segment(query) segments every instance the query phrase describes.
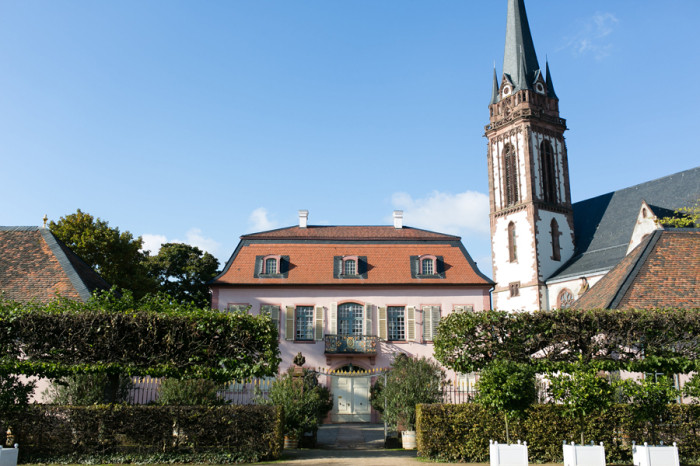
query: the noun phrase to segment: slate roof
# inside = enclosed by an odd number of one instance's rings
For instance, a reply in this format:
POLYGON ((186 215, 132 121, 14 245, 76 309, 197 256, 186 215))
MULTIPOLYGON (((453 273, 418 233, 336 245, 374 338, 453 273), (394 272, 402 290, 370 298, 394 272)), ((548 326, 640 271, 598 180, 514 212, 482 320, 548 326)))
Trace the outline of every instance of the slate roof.
POLYGON ((503 73, 509 76, 515 86, 515 90, 530 89, 536 74, 540 70, 523 0, 509 0, 508 5, 506 36, 503 69, 503 73))
POLYGON ((32 227, 12 227, 0 226, 0 292, 5 298, 20 302, 38 301, 45 302, 55 299, 57 294, 72 299, 87 301, 93 292, 98 289, 109 289, 110 285, 85 263, 46 228, 32 227))
POLYGON ((647 202, 657 214, 671 212, 681 207, 693 205, 700 197, 700 166, 692 169, 582 201, 573 205, 576 250, 574 256, 547 280, 548 282, 607 271, 619 263, 625 256, 643 199, 647 202))
POLYGON ((618 264, 574 303, 573 308, 582 309, 668 308, 700 308, 700 293, 698 293, 698 279, 700 275, 700 229, 670 229, 655 231, 646 238, 618 264))
POLYGON ((306 228, 293 227, 241 236, 241 241, 220 275, 209 283, 213 286, 264 286, 313 285, 328 286, 404 285, 427 286, 451 285, 491 287, 494 283, 480 272, 457 236, 448 235, 407 227, 397 229, 392 226, 310 226, 306 228), (412 258, 427 254, 438 256, 444 266, 444 272, 440 278, 417 278, 411 267, 412 258), (339 278, 334 271, 334 260, 343 256, 366 257, 366 275, 362 278, 339 278), (260 258, 267 255, 279 255, 288 257, 289 266, 284 277, 259 277, 255 270, 260 258))

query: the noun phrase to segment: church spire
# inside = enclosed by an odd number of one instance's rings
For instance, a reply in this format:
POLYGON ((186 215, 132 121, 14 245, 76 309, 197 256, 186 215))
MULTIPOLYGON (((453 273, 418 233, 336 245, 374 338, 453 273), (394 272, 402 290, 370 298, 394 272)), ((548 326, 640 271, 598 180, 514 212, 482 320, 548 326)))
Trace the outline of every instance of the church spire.
POLYGON ((552 98, 556 99, 557 97, 554 88, 553 83, 550 72, 548 61, 546 63, 546 75, 547 93, 550 98, 552 98))
POLYGON ((524 4, 524 0, 508 0, 507 26, 503 67, 503 73, 509 77, 516 89, 530 89, 536 73, 540 69, 537 58, 531 34, 524 4), (524 76, 519 76, 522 72, 522 66, 524 70, 524 76))
POLYGON ((491 105, 498 103, 499 99, 499 83, 495 66, 495 64, 494 63, 493 82, 492 93, 492 97, 490 102, 490 106, 491 105))

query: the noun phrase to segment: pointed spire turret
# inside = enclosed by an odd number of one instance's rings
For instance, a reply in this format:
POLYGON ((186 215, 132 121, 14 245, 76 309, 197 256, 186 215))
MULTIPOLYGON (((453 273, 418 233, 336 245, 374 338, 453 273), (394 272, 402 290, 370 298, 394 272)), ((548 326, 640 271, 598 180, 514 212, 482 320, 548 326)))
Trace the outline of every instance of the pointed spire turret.
POLYGON ((499 83, 495 66, 494 64, 493 82, 492 93, 492 97, 490 102, 490 106, 491 105, 498 103, 499 99, 499 83))
POLYGON ((554 88, 553 83, 550 72, 548 61, 546 61, 546 75, 547 93, 549 97, 553 98, 557 98, 554 88))
POLYGON ((536 71, 540 69, 537 58, 524 5, 524 0, 508 0, 508 10, 505 49, 503 67, 503 73, 509 76, 517 89, 530 89, 536 71), (518 78, 523 69, 525 74, 518 78))

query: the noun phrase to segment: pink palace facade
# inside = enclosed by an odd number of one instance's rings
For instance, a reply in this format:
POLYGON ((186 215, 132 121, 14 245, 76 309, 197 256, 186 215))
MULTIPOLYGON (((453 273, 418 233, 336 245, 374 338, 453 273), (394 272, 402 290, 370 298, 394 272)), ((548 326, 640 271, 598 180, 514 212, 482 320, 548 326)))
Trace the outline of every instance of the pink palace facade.
MULTIPOLYGON (((305 366, 324 372, 336 371, 355 372, 355 376, 335 376, 326 378, 334 396, 334 407, 330 417, 331 422, 366 422, 379 420, 369 405, 370 377, 357 374, 388 367, 397 353, 429 357, 433 355, 433 340, 440 318, 452 312, 489 309, 492 281, 479 271, 458 237, 403 226, 401 211, 394 212, 394 226, 307 226, 308 211, 300 211, 299 226, 244 235, 221 274, 211 282, 212 307, 222 310, 248 309, 251 314, 268 313, 277 324, 282 362, 280 372, 289 368, 296 353, 302 352, 306 359, 305 366)), ((452 382, 459 376, 448 372, 452 382)))

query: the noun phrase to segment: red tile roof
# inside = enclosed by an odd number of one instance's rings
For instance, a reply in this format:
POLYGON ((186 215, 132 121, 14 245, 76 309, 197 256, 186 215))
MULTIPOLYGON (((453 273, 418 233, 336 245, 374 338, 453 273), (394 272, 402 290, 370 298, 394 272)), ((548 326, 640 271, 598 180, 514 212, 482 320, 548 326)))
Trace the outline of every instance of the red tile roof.
POLYGON ((0 293, 5 298, 20 302, 38 301, 45 302, 54 299, 59 295, 72 299, 86 301, 94 289, 109 289, 109 284, 105 281, 66 246, 54 237, 48 229, 33 227, 0 227, 0 293))
POLYGON ((212 285, 325 285, 348 286, 377 285, 416 285, 425 286, 460 285, 491 286, 493 282, 480 273, 459 240, 459 237, 410 228, 348 226, 344 227, 311 227, 304 229, 295 227, 243 236, 241 243, 221 274, 213 280, 212 285), (286 278, 255 278, 256 257, 267 255, 288 256, 290 265, 286 278), (411 257, 423 255, 442 256, 444 265, 444 278, 413 278, 411 271, 411 257), (367 278, 334 278, 334 259, 338 256, 358 256, 367 258, 367 278))
POLYGON ((576 302, 573 307, 579 309, 609 308, 614 309, 637 308, 700 308, 700 293, 698 289, 698 279, 700 275, 700 229, 670 229, 657 231, 650 235, 576 302))
POLYGON ((403 241, 436 240, 459 241, 460 237, 425 230, 406 227, 398 229, 391 226, 311 226, 307 228, 291 227, 257 233, 242 236, 241 239, 307 239, 357 241, 358 240, 398 240, 403 241))

